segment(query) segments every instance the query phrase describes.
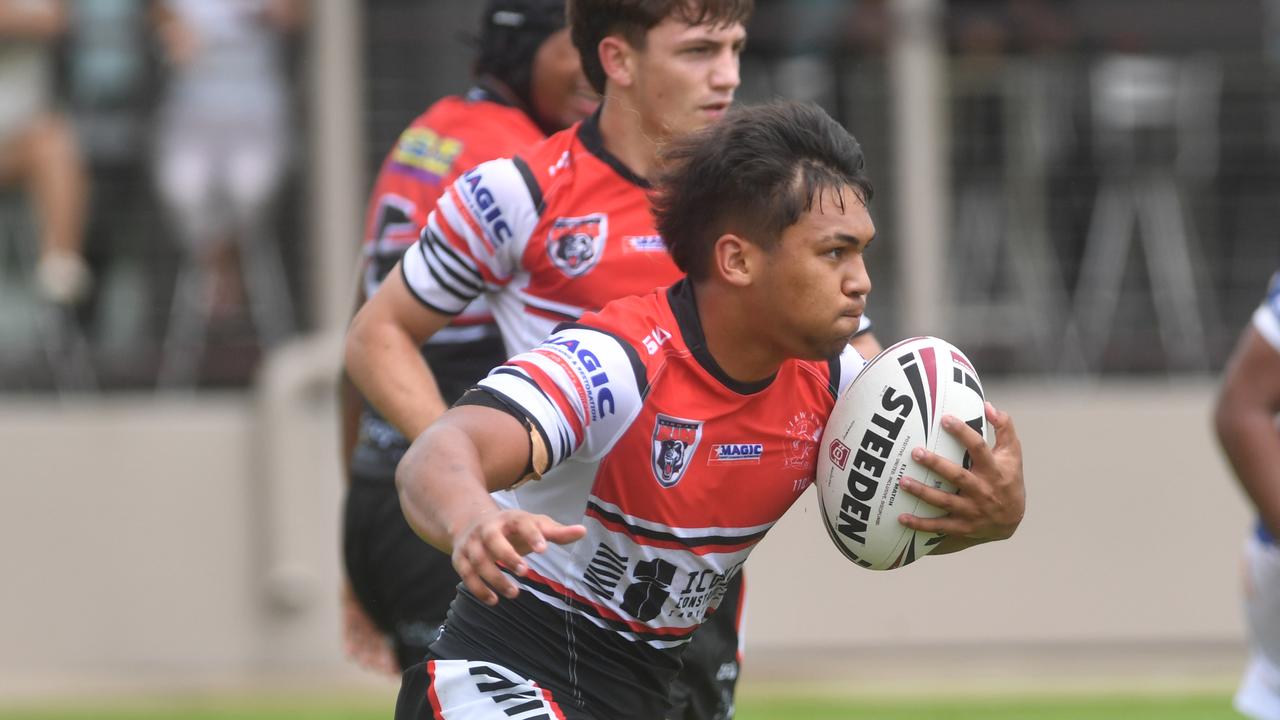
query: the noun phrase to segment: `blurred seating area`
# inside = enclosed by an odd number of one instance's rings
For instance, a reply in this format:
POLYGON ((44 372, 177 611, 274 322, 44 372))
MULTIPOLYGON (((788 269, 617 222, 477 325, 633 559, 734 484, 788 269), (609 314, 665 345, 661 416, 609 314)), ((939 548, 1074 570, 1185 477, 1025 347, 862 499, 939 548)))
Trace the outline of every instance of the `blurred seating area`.
MULTIPOLYGON (((1280 5, 1276 0, 940 0, 934 3, 943 82, 940 127, 947 167, 945 294, 948 333, 989 374, 1045 376, 1157 376, 1218 371, 1280 256, 1280 5)), ((85 182, 77 201, 74 163, 63 163, 62 202, 73 210, 50 216, 48 194, 1 155, 27 143, 0 145, 0 392, 95 392, 246 387, 268 348, 311 328, 307 266, 315 252, 304 198, 314 160, 304 153, 309 124, 301 80, 308 26, 303 0, 0 0, 0 133, 38 117, 46 129, 64 123, 85 182), (45 28, 7 24, 9 10, 23 8, 55 17, 45 28)), ((822 103, 862 141, 878 191, 873 207, 880 236, 869 260, 876 286, 869 310, 886 341, 914 332, 899 313, 913 262, 895 243, 895 199, 919 191, 896 184, 891 41, 899 27, 898 0, 758 0, 738 98, 746 102, 782 96, 822 103)), ((463 0, 370 0, 362 3, 364 128, 362 177, 369 178, 399 131, 433 99, 466 87, 468 50, 458 28, 473 28, 476 4, 463 0)))
MULTIPOLYGON (((943 81, 941 134, 949 157, 947 260, 948 335, 989 372, 1043 376, 1146 375, 1218 371, 1256 302, 1256 295, 1280 263, 1280 153, 1276 141, 1280 2, 1247 0, 1208 4, 1185 0, 947 0, 934 4, 943 81)), ((863 144, 880 191, 874 211, 881 240, 870 261, 876 287, 869 307, 883 338, 918 332, 899 324, 895 309, 906 292, 898 266, 913 260, 895 253, 893 202, 914 189, 895 185, 889 44, 902 6, 922 3, 760 0, 741 94, 755 98, 781 95, 820 102, 840 118, 863 144)))
POLYGON ((0 145, 0 391, 57 392, 242 387, 248 383, 265 348, 280 343, 304 322, 294 303, 305 249, 301 242, 297 144, 305 129, 297 120, 296 76, 305 8, 301 0, 0 0, 0 129, 17 141, 0 145), (2 172, 15 164, 25 172, 2 172))

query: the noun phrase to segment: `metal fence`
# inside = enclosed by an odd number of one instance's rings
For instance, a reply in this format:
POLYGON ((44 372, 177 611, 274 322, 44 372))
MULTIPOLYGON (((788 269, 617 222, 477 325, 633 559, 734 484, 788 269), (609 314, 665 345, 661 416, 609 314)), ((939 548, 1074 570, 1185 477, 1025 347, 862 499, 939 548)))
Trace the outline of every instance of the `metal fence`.
MULTIPOLYGON (((946 3, 939 18, 945 94, 937 129, 948 159, 943 305, 946 333, 990 374, 1075 375, 1158 375, 1219 370, 1280 258, 1280 60, 1273 3, 1261 0, 1134 2, 994 0, 946 3)), ((41 392, 77 386, 76 361, 100 390, 150 389, 164 370, 166 342, 185 321, 173 309, 184 259, 156 199, 150 160, 156 103, 166 80, 140 3, 117 2, 115 15, 90 12, 108 5, 84 1, 74 30, 60 48, 61 92, 80 130, 93 175, 94 200, 87 246, 99 280, 95 296, 71 317, 48 314, 30 295, 22 252, 35 233, 22 193, 7 187, 0 196, 0 390, 41 392)), ((922 192, 898 180, 887 38, 894 32, 889 1, 760 0, 743 69, 742 102, 785 96, 822 103, 861 140, 878 190, 873 209, 880 235, 870 257, 875 286, 869 309, 883 340, 914 333, 900 309, 912 294, 912 257, 896 242, 894 202, 922 192)), ((363 5, 365 167, 354 170, 370 178, 400 130, 435 98, 466 88, 478 4, 456 0, 372 0, 363 5)), ((304 151, 308 126, 300 82, 294 83, 290 170, 264 231, 284 259, 279 284, 289 291, 292 328, 308 329, 306 267, 315 250, 308 235, 304 189, 315 160, 304 151)), ((238 387, 250 381, 268 339, 247 309, 211 327, 187 387, 238 387)), ((295 82, 303 57, 297 42, 289 47, 295 82)))

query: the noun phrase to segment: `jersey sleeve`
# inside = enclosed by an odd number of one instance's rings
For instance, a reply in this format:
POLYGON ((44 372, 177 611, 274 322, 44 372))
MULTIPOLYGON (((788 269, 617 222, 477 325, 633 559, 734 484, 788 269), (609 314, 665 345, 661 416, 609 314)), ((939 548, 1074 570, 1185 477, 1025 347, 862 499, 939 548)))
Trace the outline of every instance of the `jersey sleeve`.
POLYGON ((367 207, 363 248, 363 280, 366 296, 371 296, 408 248, 417 241, 430 209, 443 188, 442 176, 461 149, 461 141, 454 138, 441 138, 428 128, 413 124, 403 132, 381 166, 367 207))
POLYGON ((832 364, 834 378, 832 385, 835 391, 835 397, 839 398, 865 366, 867 361, 850 345, 845 345, 840 354, 832 364))
POLYGON ((520 259, 529 238, 537 224, 540 211, 540 196, 531 178, 515 160, 503 159, 484 163, 466 172, 445 189, 431 212, 417 242, 405 253, 402 263, 402 275, 410 290, 425 305, 445 314, 455 315, 482 293, 496 291, 506 285, 520 270, 520 259))
POLYGON ((1252 321, 1255 328, 1273 347, 1280 351, 1280 270, 1272 276, 1265 299, 1255 312, 1252 321))
POLYGON ((604 455, 631 423, 639 412, 647 386, 643 367, 631 346, 607 333, 583 327, 573 327, 557 331, 532 350, 515 356, 491 372, 478 386, 498 397, 509 407, 522 413, 541 437, 548 452, 548 466, 537 470, 545 473, 572 457, 584 460, 594 460, 604 455))
POLYGON ((405 194, 388 188, 378 187, 370 199, 365 242, 363 248, 363 273, 362 280, 366 296, 371 296, 396 263, 400 261, 406 249, 417 241, 419 230, 425 221, 419 211, 420 205, 405 194))

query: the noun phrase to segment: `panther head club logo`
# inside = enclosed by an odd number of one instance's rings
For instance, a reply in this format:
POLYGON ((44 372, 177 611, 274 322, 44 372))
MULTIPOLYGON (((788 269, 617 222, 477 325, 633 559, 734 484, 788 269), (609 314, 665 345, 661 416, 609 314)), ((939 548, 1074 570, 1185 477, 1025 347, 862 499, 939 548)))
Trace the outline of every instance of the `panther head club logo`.
POLYGON ((575 278, 587 273, 595 267, 602 255, 607 237, 607 215, 603 213, 596 213, 587 216, 559 218, 555 220, 549 232, 547 242, 547 252, 552 263, 568 277, 575 278))
POLYGON ((657 414, 653 435, 651 465, 655 477, 661 486, 668 488, 675 486, 683 476, 700 440, 703 423, 657 414))

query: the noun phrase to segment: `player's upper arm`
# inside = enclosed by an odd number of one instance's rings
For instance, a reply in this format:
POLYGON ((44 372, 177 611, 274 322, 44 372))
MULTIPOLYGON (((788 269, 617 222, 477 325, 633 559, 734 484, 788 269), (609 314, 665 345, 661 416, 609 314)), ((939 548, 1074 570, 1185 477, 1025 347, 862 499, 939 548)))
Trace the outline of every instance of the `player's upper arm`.
POLYGON ((436 422, 451 425, 465 433, 476 447, 487 489, 492 492, 509 488, 525 476, 530 466, 531 446, 529 430, 515 414, 488 403, 467 402, 450 409, 436 422))
POLYGON ((480 382, 479 388, 497 398, 528 424, 536 446, 546 449, 545 463, 535 463, 534 470, 540 475, 572 457, 588 460, 598 458, 608 451, 630 424, 639 411, 647 389, 645 370, 637 354, 629 344, 609 334, 585 327, 568 327, 557 331, 536 348, 513 357, 480 382))
POLYGON ((421 301, 447 313, 457 313, 482 292, 494 291, 506 285, 520 270, 524 249, 537 224, 541 210, 540 191, 516 161, 505 159, 483 163, 460 176, 440 197, 428 218, 418 242, 407 251, 403 259, 404 277, 411 290, 421 301))
POLYGON ((1224 426, 1230 423, 1233 416, 1250 411, 1273 415, 1280 412, 1280 351, 1268 341, 1254 325, 1250 325, 1243 333, 1226 371, 1217 407, 1219 433, 1227 431, 1224 426))
POLYGON ((419 346, 451 321, 451 315, 423 303, 413 294, 402 279, 398 264, 387 279, 359 310, 352 324, 350 336, 359 337, 366 333, 389 329, 407 334, 419 346))

